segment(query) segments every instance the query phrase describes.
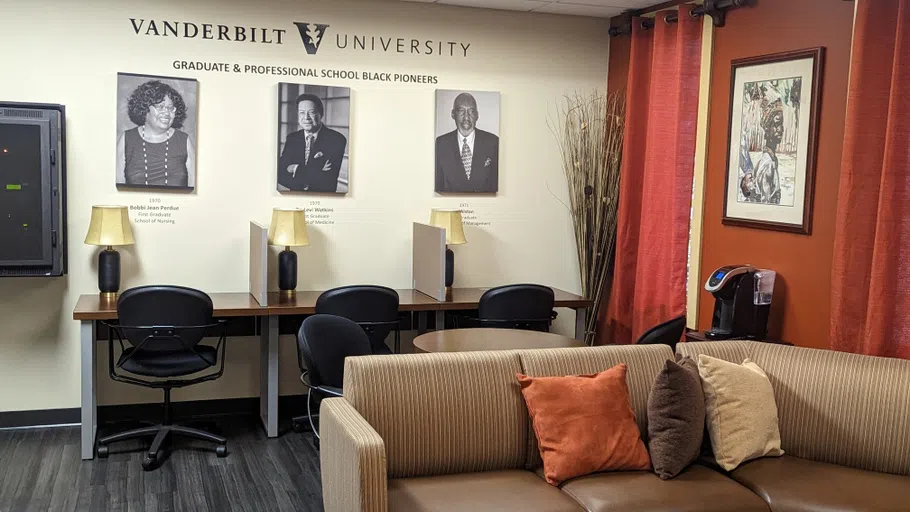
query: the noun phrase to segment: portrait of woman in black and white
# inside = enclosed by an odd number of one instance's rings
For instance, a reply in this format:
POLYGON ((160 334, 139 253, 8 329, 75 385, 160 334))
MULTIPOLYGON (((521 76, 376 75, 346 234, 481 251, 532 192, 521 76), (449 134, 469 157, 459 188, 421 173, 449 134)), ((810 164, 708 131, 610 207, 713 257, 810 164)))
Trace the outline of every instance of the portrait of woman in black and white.
POLYGON ((175 189, 193 189, 195 185, 195 131, 197 84, 196 80, 119 73, 118 78, 118 128, 116 178, 117 185, 123 187, 145 187, 175 189))

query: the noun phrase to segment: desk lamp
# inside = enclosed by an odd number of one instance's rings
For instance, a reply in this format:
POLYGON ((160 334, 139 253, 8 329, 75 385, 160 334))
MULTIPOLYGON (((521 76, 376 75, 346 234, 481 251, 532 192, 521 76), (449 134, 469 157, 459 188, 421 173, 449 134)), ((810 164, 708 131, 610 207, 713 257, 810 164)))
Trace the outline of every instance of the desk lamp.
POLYGON ((466 243, 466 239, 464 233, 461 211, 456 209, 432 209, 430 219, 430 225, 440 228, 445 229, 445 240, 446 244, 445 263, 445 286, 447 291, 452 288, 454 277, 454 253, 449 247, 449 245, 457 245, 466 243))
POLYGON ((309 243, 304 210, 293 208, 274 208, 268 235, 268 241, 270 245, 285 246, 284 250, 279 253, 278 274, 279 286, 282 298, 294 298, 297 284, 297 254, 290 248, 296 246, 307 246, 309 243))
POLYGON ((101 298, 105 300, 116 300, 120 285, 120 256, 113 246, 120 246, 131 245, 135 243, 128 216, 128 206, 92 206, 90 225, 84 243, 88 245, 93 245, 106 247, 99 253, 98 264, 98 281, 101 298))

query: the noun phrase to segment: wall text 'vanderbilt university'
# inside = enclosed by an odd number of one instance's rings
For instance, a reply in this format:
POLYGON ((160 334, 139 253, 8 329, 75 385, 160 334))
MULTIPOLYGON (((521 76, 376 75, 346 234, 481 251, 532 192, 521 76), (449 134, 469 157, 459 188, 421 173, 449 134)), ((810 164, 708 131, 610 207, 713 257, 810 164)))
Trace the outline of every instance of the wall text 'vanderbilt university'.
POLYGON ((181 39, 200 39, 235 43, 277 45, 290 44, 294 33, 299 34, 300 41, 307 54, 313 55, 325 47, 325 40, 331 41, 330 49, 340 51, 360 51, 448 57, 467 57, 472 43, 465 42, 376 35, 337 33, 332 38, 329 34, 331 25, 319 23, 294 22, 295 28, 289 29, 165 20, 151 20, 143 18, 129 18, 132 30, 136 36, 169 37, 181 39))

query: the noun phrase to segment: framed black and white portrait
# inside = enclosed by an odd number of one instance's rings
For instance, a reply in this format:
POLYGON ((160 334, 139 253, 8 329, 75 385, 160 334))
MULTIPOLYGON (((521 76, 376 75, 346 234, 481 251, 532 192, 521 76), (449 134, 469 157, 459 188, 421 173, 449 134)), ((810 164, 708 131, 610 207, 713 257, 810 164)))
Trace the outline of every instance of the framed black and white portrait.
POLYGON ((350 106, 351 92, 349 88, 302 84, 280 83, 279 91, 277 189, 283 192, 337 193, 344 194, 349 190, 349 162, 350 106))
POLYGON ((435 192, 440 193, 494 193, 498 191, 500 112, 500 92, 452 90, 436 90, 435 192))
POLYGON ((117 146, 116 183, 118 187, 154 188, 184 190, 191 190, 195 188, 196 161, 195 148, 197 117, 198 82, 194 79, 118 73, 117 102, 117 146))

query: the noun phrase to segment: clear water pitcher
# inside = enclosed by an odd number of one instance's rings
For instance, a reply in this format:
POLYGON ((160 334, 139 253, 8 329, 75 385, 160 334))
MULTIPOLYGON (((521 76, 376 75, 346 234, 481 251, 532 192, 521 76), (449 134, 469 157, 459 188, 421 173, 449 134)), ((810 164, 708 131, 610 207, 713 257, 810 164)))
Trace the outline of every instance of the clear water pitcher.
POLYGON ((776 271, 765 269, 758 269, 754 275, 754 305, 770 305, 772 300, 774 286, 776 275, 776 271))

